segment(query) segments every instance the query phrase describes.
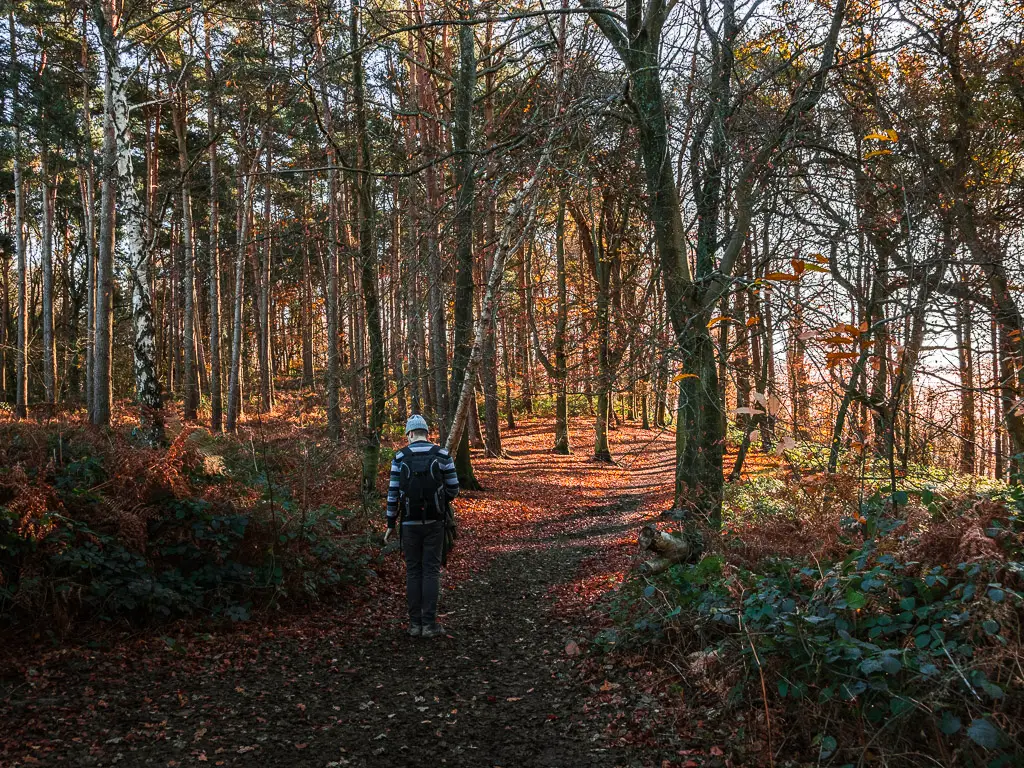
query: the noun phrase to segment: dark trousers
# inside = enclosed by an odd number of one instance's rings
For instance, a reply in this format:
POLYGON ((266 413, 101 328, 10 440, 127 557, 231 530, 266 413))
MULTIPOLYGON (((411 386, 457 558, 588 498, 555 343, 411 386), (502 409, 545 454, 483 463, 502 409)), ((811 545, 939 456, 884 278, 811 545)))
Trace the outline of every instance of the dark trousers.
POLYGON ((436 621, 438 600, 440 587, 440 571, 444 533, 444 527, 439 520, 423 524, 402 525, 402 548, 407 570, 407 597, 409 620, 412 625, 428 626, 436 621))

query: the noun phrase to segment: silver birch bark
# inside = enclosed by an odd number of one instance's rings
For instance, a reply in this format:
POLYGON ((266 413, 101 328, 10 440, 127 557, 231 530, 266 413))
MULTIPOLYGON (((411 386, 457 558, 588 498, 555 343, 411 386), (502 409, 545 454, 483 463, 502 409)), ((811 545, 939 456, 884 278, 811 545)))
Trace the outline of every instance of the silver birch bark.
POLYGON ((132 291, 131 295, 134 338, 133 348, 136 400, 140 410, 139 433, 145 443, 155 447, 163 442, 162 400, 156 364, 155 326, 149 284, 149 251, 144 240, 144 212, 135 183, 131 150, 131 136, 127 92, 129 81, 120 65, 122 38, 116 34, 107 52, 107 71, 111 81, 112 101, 112 116, 116 140, 117 184, 122 228, 117 243, 118 256, 127 269, 132 291))

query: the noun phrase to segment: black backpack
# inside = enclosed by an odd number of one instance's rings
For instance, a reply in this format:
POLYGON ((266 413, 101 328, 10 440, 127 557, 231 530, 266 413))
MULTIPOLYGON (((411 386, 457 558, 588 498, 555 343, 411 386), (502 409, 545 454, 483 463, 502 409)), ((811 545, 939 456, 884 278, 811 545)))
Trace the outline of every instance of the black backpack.
POLYGON ((400 488, 403 504, 402 511, 404 520, 424 521, 444 519, 447 506, 445 502, 444 477, 438 458, 440 450, 439 446, 433 445, 429 450, 421 452, 408 451, 403 455, 400 471, 400 488))

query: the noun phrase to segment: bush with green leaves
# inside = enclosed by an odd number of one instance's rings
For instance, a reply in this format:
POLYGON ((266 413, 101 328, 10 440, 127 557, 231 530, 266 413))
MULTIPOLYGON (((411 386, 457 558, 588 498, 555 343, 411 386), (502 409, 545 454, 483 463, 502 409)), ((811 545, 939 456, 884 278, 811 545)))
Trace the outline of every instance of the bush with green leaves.
POLYGON ((670 647, 731 660, 747 673, 737 680, 730 698, 738 700, 746 690, 761 698, 761 673, 769 686, 773 703, 794 719, 816 723, 814 741, 803 746, 821 764, 841 765, 866 753, 912 754, 931 751, 962 766, 1009 766, 1024 755, 1020 725, 1024 720, 1024 693, 1017 664, 1022 642, 1021 626, 1024 610, 1024 494, 1016 487, 1005 494, 1006 516, 993 522, 988 534, 1003 543, 1003 557, 973 557, 957 563, 925 563, 908 558, 914 539, 903 520, 892 516, 892 498, 877 494, 864 502, 858 519, 843 520, 849 552, 832 563, 770 557, 751 569, 727 566, 728 553, 710 554, 697 563, 677 565, 644 586, 638 582, 618 597, 613 610, 619 626, 598 638, 607 641, 612 631, 616 647, 662 641, 670 647))

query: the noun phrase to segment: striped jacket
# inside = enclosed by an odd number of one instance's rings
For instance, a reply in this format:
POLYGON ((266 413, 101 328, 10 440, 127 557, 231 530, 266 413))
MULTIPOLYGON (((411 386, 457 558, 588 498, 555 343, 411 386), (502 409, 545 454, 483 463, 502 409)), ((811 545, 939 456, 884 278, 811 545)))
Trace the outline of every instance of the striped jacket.
MULTIPOLYGON (((388 528, 393 527, 397 521, 400 505, 400 481, 401 465, 408 452, 421 453, 429 450, 434 446, 429 440, 418 440, 410 444, 396 453, 391 466, 386 515, 388 528)), ((443 447, 438 454, 438 461, 444 476, 445 492, 448 500, 454 499, 459 493, 459 482, 453 459, 443 447)), ((402 525, 418 524, 422 521, 404 521, 402 525)))

